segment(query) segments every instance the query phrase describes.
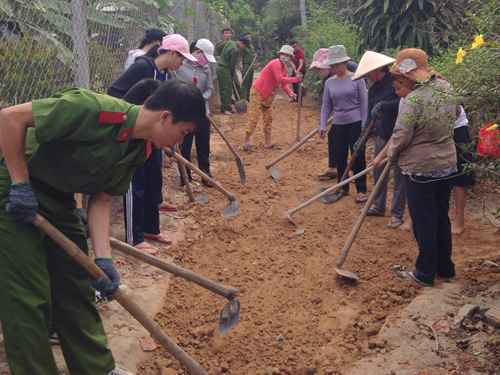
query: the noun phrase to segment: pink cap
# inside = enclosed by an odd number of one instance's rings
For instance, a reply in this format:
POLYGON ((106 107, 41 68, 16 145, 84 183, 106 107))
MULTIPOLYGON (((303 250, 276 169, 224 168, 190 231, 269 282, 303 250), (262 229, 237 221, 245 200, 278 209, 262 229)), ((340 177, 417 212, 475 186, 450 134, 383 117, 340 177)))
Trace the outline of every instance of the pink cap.
POLYGON ((195 62, 199 61, 195 57, 190 54, 189 49, 189 43, 184 37, 179 34, 172 34, 164 37, 160 46, 158 50, 173 50, 181 53, 184 57, 190 61, 195 62))

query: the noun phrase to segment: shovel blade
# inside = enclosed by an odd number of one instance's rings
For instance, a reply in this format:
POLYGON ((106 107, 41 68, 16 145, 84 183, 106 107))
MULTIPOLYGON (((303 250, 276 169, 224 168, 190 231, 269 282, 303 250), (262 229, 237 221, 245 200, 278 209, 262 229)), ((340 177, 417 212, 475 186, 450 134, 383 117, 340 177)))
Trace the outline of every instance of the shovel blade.
POLYGON ((240 213, 240 202, 234 201, 232 201, 229 203, 223 208, 222 217, 227 217, 236 215, 240 213))
POLYGON ((198 195, 197 195, 195 199, 196 202, 206 203, 205 204, 209 202, 209 198, 207 194, 206 193, 202 193, 198 195))
POLYGON ((235 102, 236 111, 239 113, 246 113, 247 111, 247 104, 245 100, 240 100, 235 102))
POLYGON ((240 311, 240 302, 236 300, 231 300, 221 311, 218 329, 216 334, 221 335, 228 332, 234 328, 237 324, 239 319, 240 311))
POLYGON ((279 179, 279 178, 283 177, 282 173, 276 168, 273 166, 269 168, 268 171, 275 180, 279 179))
POLYGON ((347 278, 355 280, 359 280, 359 277, 354 273, 343 269, 341 266, 337 265, 335 267, 335 271, 341 276, 347 278))
POLYGON ((244 168, 244 164, 241 158, 237 156, 236 161, 240 177, 241 182, 243 186, 245 185, 246 181, 246 174, 244 168))
MULTIPOLYGON (((337 192, 333 192, 331 193, 326 195, 321 198, 321 200, 325 203, 330 203, 334 202, 338 200, 338 194, 337 192)), ((329 189, 330 188, 318 188, 318 193, 321 193, 329 189)))

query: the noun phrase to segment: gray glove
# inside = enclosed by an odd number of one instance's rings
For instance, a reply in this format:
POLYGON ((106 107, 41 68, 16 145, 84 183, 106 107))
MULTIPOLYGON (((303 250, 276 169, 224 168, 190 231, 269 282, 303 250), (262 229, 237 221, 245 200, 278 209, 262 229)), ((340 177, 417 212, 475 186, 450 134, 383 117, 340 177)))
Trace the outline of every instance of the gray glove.
POLYGON ((15 218, 23 223, 32 223, 34 220, 37 212, 38 206, 37 200, 31 185, 29 181, 18 183, 12 183, 9 197, 9 201, 6 205, 6 211, 15 216, 15 218))
POLYGON ((245 71, 243 67, 239 67, 241 68, 239 69, 241 74, 244 75, 245 71))
POLYGON ((112 293, 119 287, 120 283, 120 276, 115 267, 112 258, 96 258, 95 261, 96 265, 100 267, 109 278, 111 281, 104 277, 99 277, 96 279, 92 277, 91 278, 90 282, 93 287, 101 293, 101 296, 103 296, 109 301, 113 300, 114 297, 112 293))
POLYGON ((371 116, 374 121, 377 119, 381 119, 382 115, 381 116, 382 106, 382 102, 378 102, 373 108, 371 112, 371 116))
POLYGON ((87 217, 85 213, 83 208, 77 208, 76 211, 77 215, 79 216, 82 221, 83 225, 84 223, 85 230, 87 237, 90 237, 89 229, 88 224, 87 217))
POLYGON ((169 156, 167 157, 172 158, 177 150, 177 145, 175 145, 171 147, 170 146, 171 152, 172 153, 168 153, 165 151, 166 156, 169 156))
POLYGON ((366 141, 365 144, 361 147, 359 147, 361 140, 366 132, 366 128, 367 127, 363 128, 361 133, 358 139, 354 145, 353 150, 355 152, 364 152, 366 148, 366 141))

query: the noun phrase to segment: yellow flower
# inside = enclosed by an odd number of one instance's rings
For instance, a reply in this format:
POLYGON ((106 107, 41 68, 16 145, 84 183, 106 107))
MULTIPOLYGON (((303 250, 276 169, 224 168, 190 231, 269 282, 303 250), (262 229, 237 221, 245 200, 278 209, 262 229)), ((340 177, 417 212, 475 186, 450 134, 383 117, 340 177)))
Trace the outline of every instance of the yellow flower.
POLYGON ((463 57, 467 54, 466 51, 461 48, 460 48, 458 52, 457 51, 457 55, 456 64, 462 63, 463 57))
POLYGON ((472 48, 470 49, 475 49, 477 47, 486 45, 489 43, 484 42, 483 37, 483 35, 477 35, 476 38, 475 42, 472 44, 472 48))

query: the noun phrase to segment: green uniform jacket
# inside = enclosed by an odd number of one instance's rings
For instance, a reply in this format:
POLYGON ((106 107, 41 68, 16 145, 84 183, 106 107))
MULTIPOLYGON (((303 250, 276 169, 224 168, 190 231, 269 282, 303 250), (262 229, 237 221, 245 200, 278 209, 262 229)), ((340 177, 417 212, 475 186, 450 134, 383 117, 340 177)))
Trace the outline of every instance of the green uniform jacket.
POLYGON ((242 62, 243 66, 249 66, 252 62, 254 57, 255 51, 255 50, 252 44, 250 44, 250 46, 245 48, 242 50, 240 50, 238 60, 242 62))
POLYGON ((214 52, 214 56, 220 56, 224 48, 227 43, 227 41, 221 41, 215 45, 214 52))
POLYGON ((56 94, 51 98, 32 101, 32 105, 35 127, 29 129, 26 144, 26 156, 31 179, 36 179, 62 192, 69 193, 78 192, 90 195, 102 191, 110 195, 126 195, 134 171, 146 161, 146 140, 130 140, 140 106, 135 106, 107 95, 79 88, 72 88, 56 94))
POLYGON ((239 53, 238 43, 234 41, 228 41, 224 47, 219 60, 219 65, 230 69, 232 75, 234 73, 239 53))

